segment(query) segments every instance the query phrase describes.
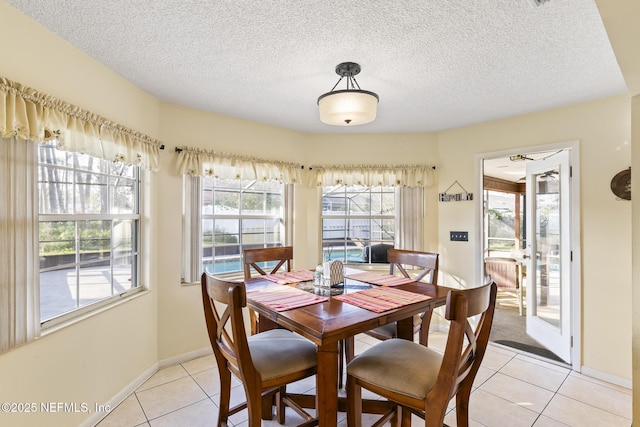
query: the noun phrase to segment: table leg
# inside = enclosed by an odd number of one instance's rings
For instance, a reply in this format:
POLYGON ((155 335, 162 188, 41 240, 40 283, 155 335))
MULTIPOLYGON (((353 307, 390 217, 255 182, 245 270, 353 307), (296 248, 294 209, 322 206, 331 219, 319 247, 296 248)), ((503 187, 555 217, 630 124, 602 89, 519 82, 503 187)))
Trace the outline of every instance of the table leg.
POLYGON ((396 323, 397 331, 397 338, 407 339, 413 341, 413 317, 409 317, 401 320, 396 323))
POLYGON ((318 368, 316 378, 317 383, 316 390, 316 408, 319 425, 325 427, 337 427, 338 399, 338 342, 334 341, 318 347, 317 355, 318 359, 318 368))

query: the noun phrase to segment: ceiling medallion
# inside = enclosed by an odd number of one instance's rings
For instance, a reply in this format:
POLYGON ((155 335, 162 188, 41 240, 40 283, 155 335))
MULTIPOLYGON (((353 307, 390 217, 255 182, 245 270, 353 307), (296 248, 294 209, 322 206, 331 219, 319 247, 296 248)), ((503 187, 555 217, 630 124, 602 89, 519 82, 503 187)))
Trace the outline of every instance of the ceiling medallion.
POLYGON ((377 108, 379 98, 377 94, 370 91, 362 90, 353 76, 360 74, 361 68, 357 63, 349 62, 345 62, 336 66, 335 72, 341 77, 331 91, 324 94, 319 97, 317 102, 319 107, 320 118, 322 122, 330 125, 341 126, 352 126, 364 124, 371 122, 376 118, 377 108), (338 85, 346 76, 346 89, 340 90, 334 90, 338 85))

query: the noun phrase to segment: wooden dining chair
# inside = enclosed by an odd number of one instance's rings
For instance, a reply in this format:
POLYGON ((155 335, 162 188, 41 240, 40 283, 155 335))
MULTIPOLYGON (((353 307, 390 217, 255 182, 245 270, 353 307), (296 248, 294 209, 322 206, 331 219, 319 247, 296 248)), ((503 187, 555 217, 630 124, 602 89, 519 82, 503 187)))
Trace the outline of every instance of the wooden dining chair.
POLYGON ((283 247, 278 247, 251 249, 247 249, 243 251, 244 263, 244 276, 245 280, 252 277, 252 268, 261 275, 274 274, 280 271, 291 271, 291 266, 293 259, 293 246, 285 246, 283 247), (269 268, 265 267, 263 263, 277 261, 276 266, 269 268), (284 270, 281 269, 284 265, 284 270))
POLYGON ((317 421, 286 395, 286 384, 317 374, 317 349, 315 345, 304 338, 285 329, 275 329, 247 337, 242 310, 246 305, 246 292, 244 283, 226 281, 212 276, 205 272, 201 277, 202 294, 206 324, 209 337, 217 363, 221 388, 217 427, 227 426, 228 417, 246 408, 248 412, 248 426, 257 427, 261 425, 262 408, 263 402, 272 402, 271 397, 275 395, 277 421, 284 424, 285 405, 289 406, 306 420, 301 426, 316 426, 317 421), (242 382, 246 396, 246 403, 229 408, 231 389, 231 373, 242 382))
MULTIPOLYGON (((247 280, 252 277, 252 270, 256 272, 260 275, 274 274, 280 271, 285 271, 290 272, 293 258, 293 246, 286 246, 284 247, 275 247, 267 248, 247 249, 243 251, 244 265, 244 279, 247 280), (269 262, 277 262, 275 266, 268 268, 264 265, 269 262)), ((250 316, 251 334, 258 333, 260 329, 259 322, 259 315, 252 310, 249 311, 250 316)))
MULTIPOLYGON (((394 249, 389 249, 387 255, 390 266, 390 274, 395 275, 397 270, 404 277, 437 285, 439 262, 439 254, 435 253, 413 251, 394 249)), ((430 311, 414 316, 414 335, 419 332, 419 342, 426 346, 428 342, 428 335, 432 312, 430 311)), ((394 322, 366 332, 369 335, 382 340, 397 338, 397 327, 395 322, 394 322)))
POLYGON ((442 427, 449 402, 456 395, 456 414, 458 426, 468 426, 468 409, 471 389, 486 350, 494 313, 497 288, 494 282, 480 287, 463 290, 451 290, 447 296, 445 318, 450 321, 447 341, 444 354, 409 340, 397 339, 386 340, 372 347, 356 357, 347 367, 347 416, 348 426, 361 427, 362 404, 361 389, 365 388, 396 404, 375 426, 390 420, 410 425, 412 412, 424 419, 426 427, 442 427), (469 319, 478 316, 475 329, 471 325, 469 319))
MULTIPOLYGON (((404 277, 437 285, 439 262, 439 254, 434 253, 404 250, 390 248, 387 253, 387 258, 390 265, 390 274, 395 275, 397 270, 404 277)), ((432 315, 432 310, 414 316, 413 325, 413 335, 419 332, 419 342, 425 346, 428 344, 429 327, 432 315)), ((341 388, 344 369, 343 363, 348 363, 355 357, 354 336, 341 341, 339 373, 339 385, 341 388)), ((365 332, 364 333, 380 340, 385 340, 397 338, 397 322, 393 322, 365 332)))

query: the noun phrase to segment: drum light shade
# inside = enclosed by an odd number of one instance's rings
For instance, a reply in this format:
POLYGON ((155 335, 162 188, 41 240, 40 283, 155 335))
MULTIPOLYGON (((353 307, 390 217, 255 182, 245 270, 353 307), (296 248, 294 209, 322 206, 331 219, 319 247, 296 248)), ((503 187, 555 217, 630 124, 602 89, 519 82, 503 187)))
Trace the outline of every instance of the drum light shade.
POLYGON ((319 98, 318 103, 321 121, 327 124, 339 126, 353 126, 368 123, 376 119, 378 99, 377 95, 369 91, 355 90, 341 90, 328 93, 319 98))
POLYGON ((320 118, 322 122, 330 125, 341 126, 352 126, 364 124, 371 122, 376 119, 377 109, 379 99, 378 95, 369 91, 361 90, 353 76, 357 75, 360 71, 360 65, 353 63, 348 62, 339 64, 336 68, 336 73, 341 76, 339 80, 331 91, 321 95, 318 99, 320 118), (345 77, 347 77, 347 90, 333 90, 340 82, 345 77))

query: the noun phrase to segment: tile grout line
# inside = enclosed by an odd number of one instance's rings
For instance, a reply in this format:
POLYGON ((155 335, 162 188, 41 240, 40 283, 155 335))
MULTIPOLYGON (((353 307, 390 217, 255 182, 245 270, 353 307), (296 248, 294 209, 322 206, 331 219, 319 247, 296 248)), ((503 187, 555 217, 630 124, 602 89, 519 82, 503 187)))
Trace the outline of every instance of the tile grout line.
MULTIPOLYGON (((211 400, 213 404, 217 407, 215 403, 202 387, 195 379, 189 371, 184 367, 182 363, 178 363, 172 366, 180 365, 187 375, 164 382, 142 390, 135 390, 133 393, 145 417, 147 424, 151 425, 150 424, 152 420, 156 420, 162 417, 183 409, 187 408, 197 403, 199 403, 205 400, 211 400), (138 392, 145 392, 156 388, 162 386, 181 380, 186 378, 190 378, 200 389, 206 397, 188 404, 182 407, 166 413, 151 419, 149 417, 138 397, 138 392)), ((213 367, 217 369, 217 365, 213 367)), ((155 375, 160 371, 156 371, 155 375)))
POLYGON ((136 400, 142 411, 146 421, 146 423, 150 425, 150 421, 144 408, 137 395, 137 391, 133 391, 135 392, 133 393, 136 400))
POLYGON ((559 392, 555 394, 557 395, 567 399, 571 400, 590 407, 594 409, 599 410, 620 418, 630 421, 632 421, 631 419, 626 417, 610 411, 607 409, 602 408, 586 402, 584 402, 573 397, 568 396, 559 392))
MULTIPOLYGON (((181 365, 193 380, 203 392, 208 400, 210 400, 215 407, 219 410, 219 404, 216 403, 213 398, 213 394, 211 397, 204 389, 200 384, 193 376, 194 374, 198 374, 204 372, 208 370, 217 370, 218 368, 217 362, 213 367, 205 369, 201 371, 195 372, 192 374, 189 370, 184 367, 182 363, 181 364, 181 365)), ((200 401, 199 402, 206 400, 204 399, 200 401)))

